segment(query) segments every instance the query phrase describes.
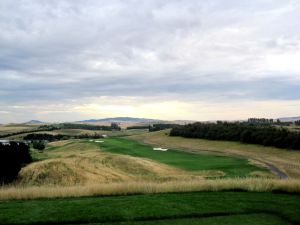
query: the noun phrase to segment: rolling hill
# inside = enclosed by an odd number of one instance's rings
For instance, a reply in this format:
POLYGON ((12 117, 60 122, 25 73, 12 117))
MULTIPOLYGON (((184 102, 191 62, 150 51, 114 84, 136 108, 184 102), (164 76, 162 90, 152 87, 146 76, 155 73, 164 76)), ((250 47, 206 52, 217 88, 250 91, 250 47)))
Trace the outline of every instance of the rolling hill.
POLYGON ((288 117, 278 118, 280 121, 285 122, 291 122, 295 121, 300 120, 300 116, 296 117, 288 117))
POLYGON ((108 118, 98 119, 94 119, 79 121, 77 122, 86 123, 90 123, 107 122, 120 122, 137 123, 146 123, 161 122, 162 120, 155 119, 143 118, 125 117, 115 117, 113 118, 108 118))

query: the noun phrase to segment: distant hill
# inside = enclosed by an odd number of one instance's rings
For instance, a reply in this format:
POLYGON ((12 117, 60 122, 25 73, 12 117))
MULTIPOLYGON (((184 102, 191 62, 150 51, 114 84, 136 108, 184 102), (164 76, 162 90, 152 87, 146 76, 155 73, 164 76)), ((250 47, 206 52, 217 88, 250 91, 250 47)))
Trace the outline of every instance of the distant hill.
POLYGON ((285 122, 291 122, 295 121, 300 120, 300 116, 296 117, 288 117, 278 118, 280 121, 285 122))
POLYGON ((38 120, 30 120, 30 121, 23 123, 26 124, 34 124, 32 125, 37 124, 42 124, 46 123, 38 120))
POLYGON ((77 122, 84 123, 91 123, 108 122, 119 122, 136 123, 148 123, 159 122, 163 120, 151 119, 147 118, 143 118, 125 117, 115 117, 113 118, 108 118, 98 119, 94 119, 79 121, 77 122))

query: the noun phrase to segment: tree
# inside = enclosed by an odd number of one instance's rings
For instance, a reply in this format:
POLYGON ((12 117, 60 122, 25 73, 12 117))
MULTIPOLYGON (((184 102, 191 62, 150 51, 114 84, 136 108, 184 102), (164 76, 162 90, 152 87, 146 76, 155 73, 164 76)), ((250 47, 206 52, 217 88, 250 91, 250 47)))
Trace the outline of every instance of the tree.
POLYGON ((43 151, 45 148, 45 144, 42 142, 33 142, 33 148, 39 150, 39 151, 43 151))
POLYGON ((119 125, 116 123, 111 123, 111 129, 114 130, 121 130, 121 126, 120 128, 119 125))
POLYGON ((9 183, 13 181, 17 178, 19 172, 23 166, 33 161, 32 160, 29 150, 29 146, 27 144, 20 142, 9 142, 11 143, 4 144, 0 143, 0 185, 3 184, 9 183))

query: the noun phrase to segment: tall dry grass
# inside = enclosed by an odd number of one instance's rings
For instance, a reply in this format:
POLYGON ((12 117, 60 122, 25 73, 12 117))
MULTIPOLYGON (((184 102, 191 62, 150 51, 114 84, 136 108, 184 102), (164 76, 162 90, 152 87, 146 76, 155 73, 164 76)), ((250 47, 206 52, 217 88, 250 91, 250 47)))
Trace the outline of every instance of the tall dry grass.
POLYGON ((43 198, 57 198, 91 196, 105 196, 124 195, 141 194, 160 193, 183 192, 208 191, 234 191, 238 190, 254 192, 274 192, 274 191, 290 193, 300 193, 300 180, 295 179, 283 180, 254 178, 250 178, 246 179, 226 179, 208 180, 186 181, 156 182, 127 182, 104 184, 97 184, 82 186, 71 186, 65 187, 59 186, 55 187, 51 186, 19 187, 20 186, 2 187, 0 190, 0 201, 3 201, 16 199, 21 200, 43 198))

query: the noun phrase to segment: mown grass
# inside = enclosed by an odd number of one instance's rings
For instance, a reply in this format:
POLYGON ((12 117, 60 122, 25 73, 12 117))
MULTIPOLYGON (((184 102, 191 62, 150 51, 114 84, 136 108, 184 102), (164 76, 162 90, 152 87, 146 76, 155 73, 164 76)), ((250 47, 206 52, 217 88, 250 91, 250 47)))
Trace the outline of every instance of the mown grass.
POLYGON ((164 147, 176 149, 187 152, 198 153, 208 152, 217 153, 215 152, 236 156, 244 157, 252 159, 263 164, 269 164, 275 166, 286 174, 291 178, 300 178, 300 151, 296 151, 276 148, 272 147, 266 147, 258 145, 250 144, 245 144, 237 142, 225 141, 218 141, 199 139, 188 138, 178 137, 171 137, 168 135, 170 131, 166 130, 164 131, 154 132, 132 136, 128 137, 128 138, 144 143, 151 145, 156 145, 164 147))
POLYGON ((78 198, 56 199, 44 199, 24 201, 10 201, 0 203, 0 224, 87 224, 91 223, 99 224, 103 223, 108 224, 180 224, 240 224, 280 225, 287 224, 300 224, 300 196, 296 195, 265 193, 227 192, 194 192, 192 193, 177 193, 167 194, 145 195, 120 196, 116 197, 94 197, 78 198))
POLYGON ((196 154, 173 150, 169 150, 164 152, 160 151, 154 151, 152 146, 144 145, 132 140, 117 138, 111 138, 109 139, 105 139, 104 143, 99 143, 101 150, 119 154, 123 154, 130 155, 136 157, 140 157, 147 158, 163 163, 183 169, 192 171, 207 170, 221 171, 225 173, 227 177, 244 177, 249 176, 250 173, 254 171, 268 171, 264 168, 260 168, 256 166, 249 164, 247 159, 225 156, 220 155, 216 154, 196 154))

